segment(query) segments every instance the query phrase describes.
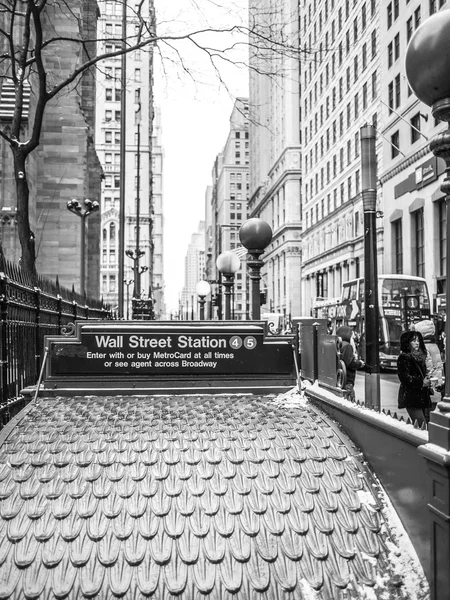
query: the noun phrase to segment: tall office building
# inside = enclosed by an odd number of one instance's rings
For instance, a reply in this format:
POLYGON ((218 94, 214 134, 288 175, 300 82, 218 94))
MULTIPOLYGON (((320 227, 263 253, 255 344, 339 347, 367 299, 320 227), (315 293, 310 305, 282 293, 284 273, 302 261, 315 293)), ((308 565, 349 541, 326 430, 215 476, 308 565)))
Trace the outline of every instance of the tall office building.
POLYGON ((205 221, 200 221, 197 232, 193 233, 185 256, 184 285, 180 296, 179 317, 182 319, 198 318, 197 303, 196 286, 198 282, 205 279, 205 221))
POLYGON ((378 183, 377 196, 377 228, 378 272, 422 276, 426 278, 437 310, 445 288, 445 204, 438 179, 444 168, 443 161, 434 157, 429 149, 429 140, 445 125, 435 121, 427 108, 412 94, 406 79, 404 61, 407 44, 422 20, 440 8, 445 3, 393 0, 381 4, 365 1, 337 3, 311 0, 304 3, 301 34, 316 51, 313 60, 302 68, 302 113, 304 190, 303 283, 305 291, 305 312, 309 313, 316 299, 340 297, 344 281, 364 275, 364 215, 361 194, 360 128, 367 123, 375 127, 378 183))
MULTIPOLYGON (((81 260, 81 219, 67 210, 67 202, 75 198, 82 203, 86 198, 99 199, 102 170, 96 154, 93 140, 95 128, 95 103, 96 83, 94 69, 81 74, 80 79, 49 102, 46 108, 39 145, 27 159, 27 179, 30 192, 29 211, 31 229, 35 232, 36 248, 36 267, 39 274, 54 281, 57 276, 62 286, 80 291, 81 260)), ((57 80, 63 81, 86 56, 82 53, 74 55, 74 46, 67 39, 84 39, 90 56, 95 56, 96 25, 98 9, 96 0, 73 0, 70 13, 62 11, 59 6, 48 4, 41 14, 44 39, 47 35, 58 41, 52 43, 53 52, 44 57, 46 71, 57 73, 57 80)), ((17 230, 17 203, 11 150, 4 140, 0 140, 1 181, 0 188, 1 241, 6 257, 16 262, 21 254, 17 230)), ((99 298, 100 214, 94 212, 86 221, 86 270, 85 290, 88 296, 99 298)), ((0 126, 7 131, 11 124, 14 106, 13 84, 11 80, 2 77, 0 96, 0 126)), ((22 123, 21 141, 29 139, 32 120, 38 96, 36 82, 31 78, 27 85, 22 123)), ((20 40, 21 19, 16 19, 14 26, 14 39, 20 40)), ((5 31, 10 27, 3 22, 9 18, 6 8, 0 18, 5 31)), ((2 35, 0 40, 10 45, 2 35)), ((2 70, 8 63, 3 62, 2 70)))
POLYGON ((152 148, 152 208, 153 212, 150 216, 152 219, 152 234, 151 242, 153 245, 153 264, 152 277, 150 283, 152 287, 152 296, 154 300, 154 307, 155 319, 162 319, 165 315, 164 288, 164 202, 163 172, 164 166, 163 129, 161 119, 161 111, 159 107, 155 107, 154 114, 152 148))
POLYGON ((299 314, 301 309, 300 273, 301 269, 301 161, 299 79, 300 64, 297 55, 290 51, 280 51, 283 45, 293 48, 298 45, 298 29, 299 11, 298 0, 249 0, 250 28, 262 34, 253 36, 250 63, 249 125, 250 139, 250 197, 248 207, 249 217, 260 217, 269 223, 273 230, 273 240, 262 257, 264 264, 262 271, 263 287, 267 289, 267 307, 270 312, 278 312, 286 316, 299 314), (278 43, 267 46, 261 39, 279 32, 278 43))
MULTIPOLYGON (((121 56, 109 58, 98 70, 96 146, 104 171, 101 199, 102 218, 101 277, 101 292, 105 301, 114 306, 118 306, 119 290, 119 257, 120 193, 122 185, 124 190, 124 251, 131 255, 124 258, 125 303, 130 301, 134 293, 142 299, 154 294, 154 254, 155 224, 162 225, 162 219, 154 220, 154 200, 152 192, 152 143, 154 114, 153 109, 153 77, 152 48, 149 46, 127 54, 124 71, 121 56), (125 156, 121 157, 121 125, 125 118, 125 156), (121 86, 125 86, 125 115, 121 114, 121 86), (125 160, 125 168, 121 170, 121 160, 125 160), (125 173, 125 182, 121 182, 121 173, 125 173), (139 289, 135 289, 135 278, 139 283, 139 289)), ((99 0, 100 15, 98 26, 98 35, 102 52, 121 48, 122 30, 122 3, 99 0)), ((137 22, 134 8, 129 7, 126 16, 127 36, 133 36, 137 22)), ((139 6, 142 15, 149 23, 153 22, 153 0, 145 0, 139 6)), ((158 268, 163 267, 159 256, 158 268)), ((163 277, 160 273, 158 281, 163 277)))
POLYGON ((213 282, 213 293, 220 296, 222 292, 220 281, 221 277, 216 266, 217 257, 226 250, 236 251, 241 260, 241 266, 235 275, 232 306, 233 318, 237 320, 246 319, 248 315, 247 288, 247 281, 245 259, 246 251, 242 249, 239 239, 239 228, 247 219, 247 206, 249 195, 249 172, 250 152, 248 98, 237 98, 230 117, 230 127, 226 142, 222 151, 216 158, 212 172, 212 187, 208 189, 206 198, 209 204, 206 208, 207 221, 206 232, 207 264, 207 279, 213 282))
MULTIPOLYGON (((312 50, 310 59, 302 65, 301 88, 303 159, 303 263, 304 313, 308 315, 317 299, 340 296, 342 283, 354 277, 362 276, 364 264, 363 210, 361 194, 361 170, 360 129, 365 124, 373 124, 379 131, 381 114, 380 21, 380 8, 375 1, 341 2, 306 0, 302 3, 300 36, 312 50)), ((377 220, 379 263, 383 250, 382 222, 377 220)), ((378 164, 382 163, 382 139, 377 136, 378 164)), ((381 207, 381 189, 377 195, 381 207)))
MULTIPOLYGON (((343 281, 364 276, 364 213, 361 194, 361 127, 368 124, 375 128, 378 182, 377 197, 377 241, 379 273, 400 273, 425 277, 434 300, 434 310, 444 310, 445 293, 446 231, 445 203, 439 180, 444 168, 443 160, 434 158, 429 149, 429 141, 446 126, 434 120, 429 108, 420 103, 410 90, 406 78, 404 61, 407 44, 423 19, 446 6, 444 0, 433 0, 426 4, 417 0, 392 0, 380 3, 375 0, 298 0, 299 95, 301 142, 302 206, 301 267, 291 272, 290 277, 295 290, 302 289, 301 314, 309 314, 317 301, 341 297, 343 281)), ((265 218, 274 228, 275 238, 265 255, 266 269, 270 275, 270 261, 277 239, 279 209, 271 197, 272 178, 264 182, 262 174, 269 172, 276 158, 284 126, 293 113, 289 102, 296 94, 285 95, 272 78, 252 72, 250 90, 252 144, 251 161, 251 212, 265 218), (277 99, 285 98, 284 110, 277 110, 277 99)), ((262 8, 259 2, 250 2, 250 14, 258 22, 262 8)), ((290 5, 291 16, 295 13, 297 0, 290 5)), ((280 205, 284 211, 289 209, 285 199, 280 205)), ((278 281, 288 271, 282 267, 278 281)), ((288 227, 287 218, 283 215, 284 229, 288 227)), ((283 173, 282 162, 277 172, 283 173)), ((290 126, 290 134, 297 128, 290 126)))
POLYGON ((383 137, 383 162, 379 174, 384 199, 383 216, 385 242, 384 271, 422 276, 426 278, 433 303, 432 310, 445 313, 445 300, 446 278, 445 274, 447 225, 444 194, 440 191, 445 165, 443 160, 435 157, 429 150, 429 143, 436 134, 446 129, 446 124, 435 120, 431 114, 430 108, 419 101, 409 88, 405 75, 405 54, 408 42, 421 22, 438 10, 448 8, 448 4, 441 0, 432 0, 426 3, 415 0, 406 3, 399 0, 394 0, 385 3, 381 13, 380 24, 382 33, 380 47, 382 82, 380 93, 382 100, 382 125, 380 133, 383 137))

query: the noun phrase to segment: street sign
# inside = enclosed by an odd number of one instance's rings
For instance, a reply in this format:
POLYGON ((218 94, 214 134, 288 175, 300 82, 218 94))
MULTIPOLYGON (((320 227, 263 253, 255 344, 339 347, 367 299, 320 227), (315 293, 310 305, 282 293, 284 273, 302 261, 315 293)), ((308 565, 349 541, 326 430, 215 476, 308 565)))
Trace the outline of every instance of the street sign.
POLYGON ((181 322, 177 321, 159 322, 148 322, 78 321, 72 337, 47 337, 48 357, 44 386, 62 387, 65 381, 85 386, 89 377, 95 387, 101 379, 103 388, 120 381, 131 388, 138 380, 141 387, 146 387, 145 383, 155 379, 181 380, 185 378, 209 381, 213 378, 233 378, 253 376, 262 380, 273 377, 282 377, 295 380, 295 373, 292 338, 288 336, 266 337, 267 327, 263 322, 181 322))

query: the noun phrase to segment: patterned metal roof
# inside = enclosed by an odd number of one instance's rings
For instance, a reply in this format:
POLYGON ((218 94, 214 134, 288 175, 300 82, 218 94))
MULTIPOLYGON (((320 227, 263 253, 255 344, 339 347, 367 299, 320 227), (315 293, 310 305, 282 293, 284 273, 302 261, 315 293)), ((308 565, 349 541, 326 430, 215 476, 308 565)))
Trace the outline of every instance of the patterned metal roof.
POLYGON ((388 548, 393 543, 370 476, 357 453, 333 422, 309 405, 290 405, 272 396, 221 396, 43 398, 34 402, 0 434, 0 599, 57 598, 133 598, 284 599, 405 598, 401 580, 392 571, 388 548))

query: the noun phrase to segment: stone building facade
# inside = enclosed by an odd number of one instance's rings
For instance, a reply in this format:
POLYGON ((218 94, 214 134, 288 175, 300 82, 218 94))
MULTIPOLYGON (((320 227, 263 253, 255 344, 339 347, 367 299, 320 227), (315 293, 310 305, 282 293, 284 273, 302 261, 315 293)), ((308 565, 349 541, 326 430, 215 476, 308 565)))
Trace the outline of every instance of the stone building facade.
MULTIPOLYGON (((67 202, 74 198, 82 202, 86 198, 96 201, 99 197, 102 172, 94 147, 95 113, 93 109, 95 98, 95 72, 88 71, 58 95, 46 107, 39 147, 30 155, 27 164, 27 174, 30 191, 30 222, 36 236, 37 269, 39 274, 54 280, 58 277, 60 284, 66 287, 80 289, 80 260, 81 220, 67 210, 67 202)), ((44 15, 44 33, 65 37, 83 38, 95 40, 95 26, 98 13, 97 1, 93 0, 75 0, 71 5, 70 14, 49 5, 44 15)), ((86 293, 90 296, 99 297, 99 262, 100 216, 94 213, 87 221, 86 244, 86 293)), ((49 82, 64 79, 85 56, 74 54, 73 45, 61 39, 57 51, 45 56, 45 61, 49 82)), ((9 210, 13 216, 16 199, 14 180, 12 176, 12 155, 2 140, 1 145, 2 173, 0 208, 6 217, 9 210)), ((7 258, 18 260, 21 254, 14 217, 2 223, 2 240, 7 258)), ((35 100, 33 92, 33 81, 29 81, 31 90, 23 135, 27 135, 33 119, 35 100)), ((0 118, 7 128, 9 119, 7 111, 7 88, 4 81, 0 103, 0 118)), ((86 50, 95 57, 95 42, 90 42, 86 50)))

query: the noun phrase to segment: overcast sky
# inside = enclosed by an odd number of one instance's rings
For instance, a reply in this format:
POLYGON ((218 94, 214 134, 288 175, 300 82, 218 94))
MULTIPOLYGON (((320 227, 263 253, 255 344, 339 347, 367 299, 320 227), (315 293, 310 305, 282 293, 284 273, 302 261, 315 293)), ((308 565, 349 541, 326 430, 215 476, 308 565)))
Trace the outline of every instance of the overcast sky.
MULTIPOLYGON (((205 56, 195 50, 192 44, 186 42, 177 44, 178 56, 163 44, 164 61, 156 60, 155 94, 157 104, 161 107, 164 154, 164 188, 165 242, 164 247, 165 297, 168 310, 177 309, 179 296, 184 282, 184 261, 192 233, 198 231, 198 224, 205 216, 205 194, 207 186, 211 184, 211 172, 216 155, 223 149, 229 129, 229 120, 235 97, 248 95, 248 77, 245 69, 233 67, 226 63, 220 64, 220 74, 229 90, 222 84, 205 56)), ((157 20, 157 34, 162 35, 189 32, 207 27, 216 28, 237 23, 245 14, 246 0, 228 0, 226 8, 216 6, 214 0, 156 0, 157 20)), ((220 32, 202 37, 201 42, 216 46, 230 43, 220 32)))

